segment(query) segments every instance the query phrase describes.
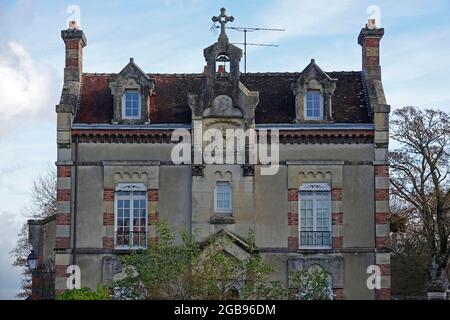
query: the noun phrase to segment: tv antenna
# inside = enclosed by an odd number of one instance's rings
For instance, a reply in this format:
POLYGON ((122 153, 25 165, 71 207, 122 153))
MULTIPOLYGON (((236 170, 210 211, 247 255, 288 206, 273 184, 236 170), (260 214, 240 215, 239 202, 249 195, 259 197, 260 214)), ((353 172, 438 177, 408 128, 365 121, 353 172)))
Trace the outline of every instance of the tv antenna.
MULTIPOLYGON (((251 43, 247 42, 247 33, 257 31, 266 31, 283 32, 287 29, 268 28, 246 27, 224 27, 227 29, 231 29, 239 32, 243 32, 244 34, 244 42, 240 43, 234 43, 232 44, 240 45, 244 45, 244 73, 246 73, 247 65, 247 46, 254 46, 275 47, 279 47, 279 45, 277 44, 269 44, 251 43)), ((217 29, 222 27, 221 26, 216 25, 212 27, 217 29)))

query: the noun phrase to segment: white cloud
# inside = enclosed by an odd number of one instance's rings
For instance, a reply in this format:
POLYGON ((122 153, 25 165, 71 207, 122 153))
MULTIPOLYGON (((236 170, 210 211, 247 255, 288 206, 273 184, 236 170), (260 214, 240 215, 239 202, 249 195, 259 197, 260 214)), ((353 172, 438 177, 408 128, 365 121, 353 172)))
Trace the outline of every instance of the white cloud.
POLYGON ((54 114, 54 107, 57 101, 57 94, 60 87, 58 83, 56 73, 51 67, 40 65, 36 63, 25 48, 15 41, 9 41, 3 44, 0 43, 0 96, 2 97, 0 101, 0 120, 3 124, 0 128, 0 135, 16 127, 18 122, 23 123, 28 122, 32 118, 36 118, 39 120, 48 119, 50 114, 54 114))
POLYGON ((3 221, 0 225, 0 279, 0 299, 14 299, 16 294, 20 289, 21 270, 18 268, 12 267, 13 258, 8 253, 14 248, 17 238, 17 236, 25 220, 20 216, 6 212, 2 212, 0 215, 0 221, 3 221))

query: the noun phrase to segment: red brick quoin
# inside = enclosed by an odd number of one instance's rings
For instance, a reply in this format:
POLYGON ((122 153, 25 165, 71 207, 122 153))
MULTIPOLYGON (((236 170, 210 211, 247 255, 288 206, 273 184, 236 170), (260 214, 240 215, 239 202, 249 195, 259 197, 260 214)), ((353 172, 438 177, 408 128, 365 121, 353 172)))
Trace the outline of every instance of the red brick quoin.
POLYGON ((389 200, 389 189, 377 189, 376 192, 376 200, 379 201, 385 201, 389 200))
POLYGON ((342 249, 343 247, 343 237, 334 237, 332 238, 333 240, 333 248, 336 249, 342 249))
POLYGON ((298 190, 296 189, 289 189, 288 194, 288 201, 298 201, 298 190))
POLYGON ((296 213, 288 213, 288 225, 291 226, 298 225, 298 214, 296 213))
POLYGON ((106 226, 114 225, 114 213, 104 213, 103 216, 103 225, 106 226))
POLYGON ((60 238, 56 238, 56 242, 55 249, 69 249, 70 247, 70 238, 66 237, 58 237, 60 238))
POLYGON ((333 291, 333 296, 334 300, 344 300, 344 298, 343 289, 338 288, 334 288, 333 291))
POLYGON ((71 214, 69 213, 57 213, 56 218, 56 224, 59 225, 70 225, 71 218, 71 214))
POLYGON ((342 201, 342 189, 340 188, 335 188, 333 189, 332 190, 332 200, 335 201, 342 201))
POLYGON ((103 248, 106 249, 113 249, 114 245, 114 239, 109 237, 103 237, 103 248))
POLYGON ((288 240, 288 252, 297 252, 299 248, 299 238, 297 237, 289 237, 288 240))
POLYGON ((380 177, 389 177, 389 167, 386 165, 377 165, 379 166, 375 166, 375 176, 380 177))
POLYGON ((71 166, 57 166, 57 177, 71 177, 71 166))
POLYGON ((333 212, 332 215, 332 224, 335 225, 342 225, 343 223, 343 213, 341 212, 333 212))
POLYGON ((376 237, 376 247, 380 249, 390 249, 391 245, 391 242, 390 237, 376 237))
POLYGON ((66 271, 68 266, 66 265, 57 265, 55 268, 55 276, 58 277, 67 277, 68 275, 66 271))
POLYGON ((70 189, 57 189, 57 201, 70 201, 71 191, 70 189))
POLYGON ((390 214, 386 213, 377 212, 376 215, 376 224, 387 224, 389 221, 389 215, 390 214))
POLYGON ((380 289, 376 290, 375 295, 377 300, 390 300, 391 298, 391 290, 386 288, 387 289, 380 289))
POLYGON ((105 189, 103 195, 103 200, 106 201, 114 201, 115 195, 115 191, 112 189, 105 189))
POLYGON ((159 198, 158 189, 152 189, 148 191, 148 200, 151 201, 158 201, 159 198))

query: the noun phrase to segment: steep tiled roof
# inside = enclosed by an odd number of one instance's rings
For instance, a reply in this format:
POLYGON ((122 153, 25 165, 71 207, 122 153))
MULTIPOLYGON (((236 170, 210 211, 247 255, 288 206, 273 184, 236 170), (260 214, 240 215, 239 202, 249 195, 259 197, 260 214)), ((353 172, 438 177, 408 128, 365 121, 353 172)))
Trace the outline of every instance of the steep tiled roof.
MULTIPOLYGON (((260 101, 256 111, 256 124, 273 123, 292 123, 295 117, 295 111, 294 106, 295 100, 290 84, 298 78, 301 73, 250 73, 241 75, 241 82, 249 89, 253 91, 259 91, 260 101)), ((151 98, 150 117, 152 123, 191 123, 191 111, 187 103, 187 92, 195 93, 200 91, 201 85, 205 78, 204 74, 148 74, 151 78, 155 79, 155 92, 151 98)), ((333 101, 333 117, 336 123, 372 123, 368 109, 368 104, 363 83, 361 72, 327 72, 330 77, 338 79, 333 101)), ((112 74, 98 74, 84 73, 79 105, 75 119, 75 123, 110 123, 113 116, 113 98, 108 84, 112 74)))

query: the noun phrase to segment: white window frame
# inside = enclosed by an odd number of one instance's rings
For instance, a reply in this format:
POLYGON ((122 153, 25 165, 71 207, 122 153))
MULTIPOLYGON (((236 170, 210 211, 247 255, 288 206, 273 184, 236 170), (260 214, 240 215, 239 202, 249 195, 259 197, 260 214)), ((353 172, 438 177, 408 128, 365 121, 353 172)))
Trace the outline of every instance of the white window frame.
POLYGON ((331 249, 333 248, 332 219, 332 208, 331 189, 327 183, 306 183, 299 187, 298 194, 298 241, 299 249, 304 250, 320 250, 331 249), (301 225, 302 220, 301 217, 301 202, 306 199, 304 198, 307 197, 306 201, 307 200, 312 200, 313 205, 312 209, 313 217, 313 230, 310 232, 321 232, 317 230, 317 217, 316 204, 318 200, 328 200, 328 231, 325 231, 330 233, 330 245, 326 246, 314 245, 306 245, 301 243, 301 232, 309 232, 302 230, 301 225), (311 195, 305 196, 300 193, 309 193, 310 191, 311 195))
POLYGON ((308 90, 304 96, 304 119, 307 120, 323 120, 324 114, 324 101, 323 96, 321 92, 317 90, 308 90), (319 115, 318 117, 312 116, 308 116, 308 94, 310 93, 314 93, 319 94, 319 115))
POLYGON ((226 214, 231 215, 233 211, 233 190, 232 185, 230 181, 217 181, 214 190, 214 211, 215 213, 226 214), (218 193, 218 185, 221 184, 228 184, 230 189, 230 204, 229 208, 218 208, 217 204, 218 198, 217 191, 218 193))
POLYGON ((122 119, 131 120, 137 120, 141 119, 141 95, 138 89, 126 89, 122 97, 122 119), (130 92, 134 92, 138 94, 138 115, 136 116, 127 116, 126 113, 126 107, 127 109, 126 102, 126 97, 127 93, 132 93, 130 92))
POLYGON ((147 189, 144 184, 123 183, 125 184, 118 184, 115 191, 114 212, 115 216, 114 223, 114 250, 137 250, 146 249, 148 245, 148 193, 147 189), (132 244, 134 240, 134 239, 130 237, 129 241, 131 244, 125 245, 117 245, 118 219, 118 200, 130 200, 130 221, 129 230, 133 235, 134 224, 133 226, 134 214, 134 205, 133 201, 136 200, 145 201, 145 225, 144 246, 132 244), (128 192, 131 194, 125 195, 120 195, 119 192, 128 192), (146 192, 143 194, 132 194, 135 192, 146 192))

